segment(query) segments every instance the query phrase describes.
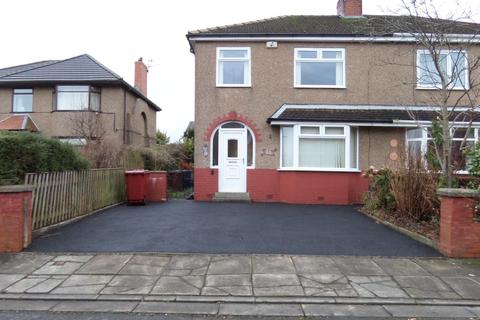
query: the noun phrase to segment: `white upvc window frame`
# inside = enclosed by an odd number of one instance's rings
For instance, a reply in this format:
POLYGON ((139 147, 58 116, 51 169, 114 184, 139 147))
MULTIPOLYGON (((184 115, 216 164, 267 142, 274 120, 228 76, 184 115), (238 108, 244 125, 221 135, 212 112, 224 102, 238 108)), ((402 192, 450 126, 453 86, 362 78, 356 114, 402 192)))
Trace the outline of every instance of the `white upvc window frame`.
POLYGON ((345 48, 294 48, 294 67, 293 78, 294 88, 317 88, 346 89, 346 52, 345 48), (298 62, 310 63, 321 62, 336 62, 334 63, 343 62, 343 83, 340 85, 303 85, 296 80, 301 78, 297 76, 297 72, 301 72, 297 67, 298 62), (326 59, 318 57, 322 57, 322 52, 327 51, 342 51, 342 59, 336 59, 330 58, 326 59), (298 51, 317 51, 317 57, 318 58, 298 58, 298 51))
POLYGON ((251 87, 251 80, 252 76, 251 71, 251 47, 216 47, 216 87, 233 87, 244 88, 251 87), (247 62, 246 83, 242 84, 226 84, 220 83, 220 62, 228 62, 230 61, 243 62, 247 62), (247 50, 247 58, 220 58, 220 51, 235 51, 238 50, 247 50))
MULTIPOLYGON (((410 142, 416 142, 421 141, 421 154, 422 158, 426 157, 428 150, 428 142, 433 139, 428 135, 428 130, 430 126, 426 127, 407 128, 405 131, 405 149, 408 155, 410 145, 409 147, 410 142), (422 137, 418 138, 408 138, 408 129, 422 129, 422 137)), ((474 138, 467 138, 466 141, 475 143, 476 145, 479 141, 480 135, 480 128, 473 128, 473 127, 469 129, 474 131, 474 138)), ((459 129, 467 129, 469 128, 459 126, 455 128, 450 128, 450 134, 452 141, 463 141, 465 138, 453 138, 454 130, 459 129)), ((455 173, 463 174, 467 174, 469 172, 466 170, 460 170, 455 173)))
POLYGON ((360 172, 359 167, 359 138, 360 136, 359 127, 351 126, 345 124, 335 123, 294 123, 287 125, 282 125, 279 130, 280 140, 279 167, 278 171, 315 171, 338 172, 360 172), (345 139, 345 168, 314 167, 301 167, 299 164, 299 142, 300 138, 311 138, 334 139, 338 139, 340 138, 345 139), (293 166, 283 166, 283 135, 282 133, 283 127, 293 127, 293 166), (356 141, 356 168, 351 168, 351 131, 353 127, 357 130, 356 141), (300 134, 301 127, 320 127, 320 134, 300 134), (345 134, 339 135, 325 134, 325 127, 332 128, 343 128, 345 134))
MULTIPOLYGON (((458 87, 453 86, 449 86, 449 89, 457 91, 464 91, 470 89, 470 82, 468 64, 468 52, 464 50, 450 50, 444 49, 439 51, 439 54, 447 54, 447 76, 451 79, 453 71, 453 64, 451 56, 452 53, 462 53, 465 57, 466 68, 465 71, 465 87, 462 86, 458 87)), ((421 90, 430 90, 441 89, 441 84, 437 84, 427 85, 420 83, 420 76, 421 68, 419 64, 420 60, 420 56, 426 54, 430 55, 430 51, 423 49, 418 49, 416 59, 416 89, 421 90)))

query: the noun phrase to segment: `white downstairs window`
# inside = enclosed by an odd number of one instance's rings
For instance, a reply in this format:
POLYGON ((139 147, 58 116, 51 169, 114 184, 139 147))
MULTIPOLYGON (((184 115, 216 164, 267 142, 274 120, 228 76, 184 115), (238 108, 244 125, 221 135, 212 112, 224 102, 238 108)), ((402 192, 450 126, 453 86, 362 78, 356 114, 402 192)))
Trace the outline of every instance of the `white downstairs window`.
POLYGON ((227 48, 217 48, 217 62, 216 83, 217 87, 247 87, 251 86, 251 52, 250 48, 229 47, 227 48))
POLYGON ((285 126, 281 128, 281 169, 316 170, 329 170, 333 171, 352 170, 358 169, 358 128, 356 127, 333 125, 301 125, 285 126))
POLYGON ((302 48, 297 48, 294 50, 295 58, 294 70, 295 76, 295 87, 314 88, 345 88, 345 49, 330 49, 302 48))

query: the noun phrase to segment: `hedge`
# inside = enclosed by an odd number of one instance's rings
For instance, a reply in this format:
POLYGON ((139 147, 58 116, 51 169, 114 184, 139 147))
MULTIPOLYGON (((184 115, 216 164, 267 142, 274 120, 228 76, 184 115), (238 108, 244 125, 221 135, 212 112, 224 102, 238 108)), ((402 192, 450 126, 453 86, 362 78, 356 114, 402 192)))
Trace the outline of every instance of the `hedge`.
POLYGON ((0 184, 23 184, 25 173, 38 172, 77 170, 87 169, 90 163, 76 150, 74 146, 61 142, 56 139, 47 138, 39 134, 24 132, 0 132, 0 184))

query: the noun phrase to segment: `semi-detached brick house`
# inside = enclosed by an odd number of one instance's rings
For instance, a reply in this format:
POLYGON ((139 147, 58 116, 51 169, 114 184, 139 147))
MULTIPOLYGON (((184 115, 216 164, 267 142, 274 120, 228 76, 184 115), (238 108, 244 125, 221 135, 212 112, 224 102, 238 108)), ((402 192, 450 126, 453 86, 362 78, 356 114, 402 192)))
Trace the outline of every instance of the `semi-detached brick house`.
POLYGON ((128 145, 146 146, 155 138, 156 126, 156 112, 162 110, 147 97, 147 68, 141 59, 135 62, 135 86, 131 86, 122 78, 89 55, 85 54, 63 60, 49 60, 0 69, 0 130, 38 131, 47 136, 57 138, 70 143, 83 145, 86 141, 84 134, 95 134, 101 130, 104 139, 115 146, 128 145))
MULTIPOLYGON (((362 193, 367 190, 368 184, 360 171, 371 166, 380 167, 386 164, 398 162, 401 154, 409 146, 410 150, 424 153, 428 146, 428 137, 409 114, 414 113, 417 119, 429 122, 435 114, 428 104, 436 83, 424 83, 417 74, 415 64, 428 60, 416 43, 404 35, 406 30, 392 30, 392 26, 400 23, 406 16, 380 16, 362 15, 362 0, 339 0, 337 16, 286 16, 189 32, 187 38, 195 58, 195 200, 207 201, 226 193, 243 193, 254 201, 276 201, 292 203, 306 203, 347 204, 360 202, 362 193), (396 56, 399 65, 380 63, 381 57, 396 56), (402 85, 398 79, 406 79, 413 84, 402 85)), ((480 25, 471 23, 458 23, 452 26, 455 35, 479 34, 480 25)), ((478 122, 474 122, 474 135, 468 139, 470 144, 478 138, 478 122)), ((479 55, 480 49, 475 48, 467 54, 479 55)), ((455 134, 461 135, 462 130, 458 129, 455 134)), ((462 156, 458 149, 455 156, 462 156)))

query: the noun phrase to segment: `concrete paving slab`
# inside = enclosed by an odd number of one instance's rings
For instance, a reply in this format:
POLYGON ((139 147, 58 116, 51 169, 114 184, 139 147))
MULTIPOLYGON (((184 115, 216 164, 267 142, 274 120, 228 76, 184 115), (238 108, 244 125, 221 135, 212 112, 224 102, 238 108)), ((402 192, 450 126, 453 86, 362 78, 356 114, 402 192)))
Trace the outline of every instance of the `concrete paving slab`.
POLYGON ((454 260, 446 259, 423 259, 419 258, 413 260, 433 275, 438 276, 467 276, 472 273, 478 272, 478 268, 476 269, 471 268, 458 263, 454 260))
POLYGON ((166 269, 186 269, 191 270, 196 269, 203 268, 207 266, 210 260, 210 256, 206 255, 179 255, 177 256, 173 256, 168 264, 166 265, 166 269))
POLYGON ((76 271, 76 273, 81 274, 115 274, 119 272, 124 266, 132 257, 132 255, 97 255, 89 261, 76 271))
POLYGON ((236 296, 240 297, 247 296, 251 296, 253 295, 253 291, 252 286, 235 286, 213 287, 209 287, 207 286, 202 288, 201 293, 202 296, 236 296))
POLYGON ((208 274, 250 274, 252 271, 252 262, 250 256, 223 256, 219 257, 213 257, 208 270, 208 274))
POLYGON ((153 256, 141 256, 135 255, 119 272, 119 274, 132 275, 149 275, 154 276, 161 275, 165 265, 167 265, 171 258, 167 256, 159 256, 161 257, 153 256))
POLYGON ((181 276, 177 277, 171 276, 162 276, 158 281, 153 288, 151 292, 152 294, 169 295, 199 295, 202 287, 203 287, 204 277, 202 276, 181 276))
POLYGON ((251 276, 248 274, 242 274, 240 275, 207 275, 206 278, 205 286, 202 290, 201 294, 210 296, 217 295, 222 296, 226 295, 239 296, 249 296, 253 295, 253 292, 251 280, 251 276))
POLYGON ((83 264, 83 262, 56 261, 50 261, 39 268, 33 272, 33 274, 40 275, 67 275, 71 274, 80 268, 83 264))
POLYGON ((394 298, 407 298, 408 296, 398 285, 391 277, 387 276, 347 276, 348 279, 352 287, 356 290, 360 297, 376 297, 387 298, 385 297, 394 298))
POLYGON ((303 316, 303 312, 300 305, 296 304, 243 304, 227 303, 221 305, 218 314, 221 315, 244 316, 303 316))
POLYGON ((388 275, 397 276, 427 276, 432 275, 419 265, 410 259, 402 258, 373 258, 374 262, 382 268, 388 275))
POLYGON ((60 261, 73 262, 77 262, 84 263, 89 261, 93 256, 94 255, 59 255, 54 258, 53 261, 60 261))
POLYGON ((17 282, 3 291, 10 293, 21 293, 25 292, 32 293, 48 293, 64 281, 68 277, 64 276, 60 278, 53 278, 49 276, 29 276, 17 282))
POLYGON ((395 317, 419 317, 432 318, 436 317, 441 318, 469 318, 476 315, 466 307, 450 306, 422 306, 406 305, 402 306, 396 305, 385 305, 384 307, 389 313, 395 317))
POLYGON ((387 313, 383 307, 379 306, 350 305, 343 305, 321 304, 304 304, 302 306, 306 316, 343 316, 354 317, 390 317, 389 313, 387 313))
POLYGON ((344 275, 330 274, 302 274, 298 276, 307 296, 313 296, 334 297, 339 296, 354 297, 358 296, 358 294, 349 283, 348 279, 344 275))
POLYGON ((122 275, 118 275, 113 278, 108 284, 101 292, 101 294, 125 294, 129 295, 136 294, 148 294, 151 290, 159 277, 158 276, 122 275))
POLYGON ((72 275, 66 280, 58 287, 51 292, 57 294, 97 294, 112 280, 113 276, 111 275, 72 275))
POLYGON ((134 311, 140 313, 153 313, 176 314, 205 315, 216 315, 218 312, 218 304, 214 303, 193 303, 171 302, 141 302, 138 306, 134 311))
POLYGON ((293 274, 254 274, 253 277, 254 294, 257 296, 302 296, 305 294, 299 280, 297 275, 293 274))
POLYGON ((456 293, 445 283, 437 277, 429 276, 397 276, 394 277, 396 281, 411 297, 416 298, 437 298, 458 299, 461 297, 456 293))
POLYGON ((295 274, 296 270, 292 260, 290 256, 260 256, 256 255, 258 256, 253 256, 252 260, 253 264, 253 273, 260 274, 281 274, 286 273, 295 274))
POLYGON ((39 268, 43 265, 49 261, 54 257, 53 255, 45 254, 20 253, 18 254, 0 254, 0 274, 28 274, 39 268))
POLYGON ((20 300, 0 300, 0 310, 4 310, 25 311, 27 310, 32 311, 45 311, 49 310, 59 302, 57 301, 42 301, 20 300))
POLYGON ((480 307, 468 307, 468 310, 474 314, 475 316, 480 317, 480 307))
POLYGON ((387 275, 385 271, 374 262, 372 258, 368 257, 332 257, 336 265, 343 274, 350 276, 360 275, 363 276, 378 276, 387 275))
POLYGON ((54 307, 53 306, 52 311, 59 312, 131 312, 137 306, 138 302, 124 301, 64 301, 59 303, 54 307))
POLYGON ((25 274, 0 274, 0 291, 4 290, 5 289, 26 276, 25 274))
POLYGON ((471 278, 465 277, 442 277, 441 279, 445 282, 458 294, 465 299, 480 299, 480 283, 471 278))
POLYGON ((292 261, 294 262, 296 270, 300 274, 343 274, 336 265, 332 258, 328 257, 320 256, 292 256, 292 261))

